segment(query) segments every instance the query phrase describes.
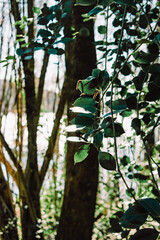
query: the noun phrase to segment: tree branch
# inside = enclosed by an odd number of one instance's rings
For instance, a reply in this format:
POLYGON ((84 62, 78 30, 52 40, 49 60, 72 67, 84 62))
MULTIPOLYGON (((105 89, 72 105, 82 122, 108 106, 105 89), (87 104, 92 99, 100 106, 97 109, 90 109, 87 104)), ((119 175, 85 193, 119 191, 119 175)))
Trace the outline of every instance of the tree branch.
MULTIPOLYGON (((49 59, 49 55, 46 51, 44 54, 43 63, 43 65, 41 69, 41 73, 39 83, 37 97, 36 101, 37 111, 38 114, 37 115, 39 116, 41 104, 42 102, 43 93, 45 78, 46 73, 48 65, 49 59)), ((37 122, 38 124, 38 121, 39 117, 38 117, 37 122)))
POLYGON ((0 160, 5 166, 7 171, 12 177, 15 183, 18 185, 17 177, 17 173, 13 168, 6 158, 5 157, 1 148, 0 153, 0 160))
POLYGON ((54 124, 50 138, 47 151, 46 152, 44 159, 44 161, 39 174, 40 178, 40 189, 42 185, 47 171, 48 169, 49 164, 51 159, 52 159, 57 135, 60 123, 60 121, 62 117, 64 110, 66 99, 66 92, 67 80, 65 79, 61 93, 60 99, 54 122, 54 124))

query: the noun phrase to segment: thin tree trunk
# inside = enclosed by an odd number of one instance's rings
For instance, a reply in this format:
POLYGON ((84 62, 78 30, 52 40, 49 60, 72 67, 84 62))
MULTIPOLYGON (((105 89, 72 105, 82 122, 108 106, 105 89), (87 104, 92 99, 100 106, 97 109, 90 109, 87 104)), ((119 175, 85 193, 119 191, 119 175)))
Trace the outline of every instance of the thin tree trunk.
POLYGON ((18 240, 17 226, 16 221, 16 217, 14 207, 13 205, 12 194, 9 188, 8 182, 5 180, 0 164, 0 232, 2 231, 1 239, 4 240, 18 240))
MULTIPOLYGON (((92 231, 94 220, 94 216, 98 179, 98 155, 97 151, 92 145, 89 156, 81 163, 74 165, 74 154, 80 144, 67 142, 66 169, 66 178, 64 198, 56 240, 90 240, 92 236, 92 231)), ((79 79, 83 79, 90 75, 92 71, 96 66, 96 56, 94 42, 93 22, 91 21, 84 23, 81 15, 90 10, 91 9, 87 7, 73 6, 73 11, 71 16, 65 29, 65 34, 68 35, 70 27, 74 27, 77 32, 82 28, 88 28, 89 32, 89 36, 78 36, 74 42, 66 45, 66 76, 68 80, 68 102, 67 100, 68 107, 68 122, 74 117, 69 110, 75 100, 79 96, 79 92, 75 92, 76 84, 79 79)))

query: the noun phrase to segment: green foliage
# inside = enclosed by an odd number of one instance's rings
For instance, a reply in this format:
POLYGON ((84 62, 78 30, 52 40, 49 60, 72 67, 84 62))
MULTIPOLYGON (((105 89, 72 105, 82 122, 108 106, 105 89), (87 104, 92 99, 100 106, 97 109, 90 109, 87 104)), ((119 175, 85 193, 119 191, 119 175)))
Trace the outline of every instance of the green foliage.
POLYGON ((109 170, 116 170, 116 162, 114 158, 110 153, 104 152, 99 151, 98 159, 100 164, 104 169, 109 170))
POLYGON ((74 157, 74 162, 75 164, 81 162, 85 159, 87 158, 85 157, 87 157, 89 153, 90 145, 84 145, 80 146, 78 150, 75 154, 74 157))
MULTIPOLYGON (((110 219, 109 223, 110 227, 104 234, 102 238, 111 232, 121 233, 121 238, 116 239, 157 239, 159 234, 155 227, 151 228, 147 221, 148 218, 152 218, 154 227, 154 222, 159 221, 159 205, 160 193, 158 183, 158 177, 155 173, 154 169, 159 173, 159 168, 158 151, 153 145, 153 138, 154 130, 159 124, 160 77, 159 51, 160 35, 157 28, 160 24, 158 18, 159 6, 158 1, 156 7, 151 3, 146 1, 124 0, 114 0, 86 1, 87 2, 77 0, 76 3, 83 6, 95 5, 85 16, 88 20, 99 14, 103 15, 106 22, 105 24, 97 26, 98 33, 105 38, 95 42, 95 46, 102 56, 97 64, 102 63, 110 70, 98 68, 93 70, 91 76, 79 81, 77 87, 81 91, 81 96, 75 101, 74 106, 79 107, 89 112, 84 115, 80 112, 72 121, 73 124, 84 127, 82 131, 79 130, 79 138, 85 140, 88 144, 93 144, 99 152, 98 157, 101 167, 107 170, 107 176, 112 176, 115 182, 121 180, 124 184, 126 188, 125 192, 127 200, 132 202, 127 210, 121 209, 122 216, 120 217, 113 215, 110 219), (126 148, 125 144, 121 140, 121 135, 126 136, 126 118, 130 123, 131 137, 127 137, 128 143, 134 154, 135 148, 134 142, 139 137, 139 144, 145 152, 145 158, 143 164, 140 160, 141 158, 140 154, 137 160, 125 155, 119 159, 119 151, 126 148), (112 40, 106 34, 110 34, 107 25, 112 22, 113 36, 112 40), (138 231, 134 234, 126 229, 135 229, 138 231), (105 103, 105 110, 100 108, 105 103), (106 140, 108 146, 106 151, 106 140), (113 146, 115 152, 113 155, 113 146), (138 229, 141 227, 145 229, 138 229)), ((120 197, 114 199, 118 206, 123 205, 125 201, 119 192, 120 197)), ((114 189, 111 193, 108 186, 107 190, 112 196, 114 189)))
MULTIPOLYGON (((91 10, 84 16, 84 21, 88 21, 101 14, 106 21, 103 25, 99 24, 97 28, 98 32, 102 37, 100 41, 96 41, 95 45, 101 56, 97 64, 103 63, 104 68, 98 67, 86 78, 78 81, 77 88, 80 92, 80 96, 73 104, 72 112, 77 113, 71 122, 77 134, 68 138, 69 141, 82 142, 85 144, 80 146, 74 156, 74 163, 77 164, 85 160, 90 153, 90 147, 93 143, 98 152, 98 158, 100 166, 106 170, 107 176, 111 180, 106 188, 115 204, 108 219, 107 226, 103 236, 100 235, 102 239, 108 239, 107 234, 112 233, 121 234, 120 239, 157 239, 159 234, 154 225, 155 221, 159 222, 160 216, 160 204, 159 206, 160 193, 158 183, 158 178, 154 171, 156 170, 160 176, 158 153, 159 148, 153 146, 153 139, 154 131, 159 124, 160 76, 159 52, 160 40, 160 35, 158 31, 159 24, 159 1, 156 7, 148 1, 140 0, 76 0, 76 5, 85 6, 90 6, 91 10), (135 160, 135 147, 134 143, 138 135, 141 147, 145 152, 145 158, 142 164, 140 155, 135 160), (129 157, 125 154, 119 158, 119 150, 126 149, 125 142, 123 142, 122 133, 133 153, 133 158, 129 157), (126 118, 130 123, 131 137, 127 137, 125 122, 126 118), (123 183, 126 187, 125 191, 125 196, 119 192, 119 183, 123 183), (107 35, 111 35, 108 28, 108 23, 112 24, 113 36, 111 39, 107 35), (126 205, 125 200, 130 201, 129 208, 125 211, 126 205), (147 218, 152 218, 153 222, 148 225, 147 218), (135 229, 137 232, 133 234, 129 229, 135 229), (114 187, 118 181, 118 189, 114 187), (105 105, 105 110, 100 107, 105 105), (153 224, 153 228, 149 227, 153 224)), ((62 55, 64 52, 63 48, 59 48, 56 44, 67 44, 73 41, 76 36, 86 39, 91 34, 86 26, 78 28, 78 34, 68 36, 62 35, 62 30, 67 20, 66 16, 71 13, 71 1, 67 1, 63 9, 59 3, 49 8, 45 3, 40 14, 38 8, 34 8, 33 11, 39 14, 38 18, 38 24, 42 27, 37 34, 37 40, 27 46, 22 46, 17 49, 17 54, 27 60, 31 59, 35 50, 42 49, 50 54, 57 55, 62 55)), ((21 22, 15 23, 22 27, 29 22, 26 18, 21 22)), ((67 130, 73 132, 73 129, 69 128, 67 130)), ((106 219, 102 222, 106 226, 106 219)), ((12 60, 12 57, 3 61, 12 60)), ((19 42, 24 41, 22 37, 19 42)))

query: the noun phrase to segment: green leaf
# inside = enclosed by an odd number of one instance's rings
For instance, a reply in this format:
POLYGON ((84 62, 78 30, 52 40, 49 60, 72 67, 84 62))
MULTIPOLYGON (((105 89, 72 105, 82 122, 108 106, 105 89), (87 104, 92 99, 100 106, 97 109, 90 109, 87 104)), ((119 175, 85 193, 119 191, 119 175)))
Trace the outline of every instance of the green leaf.
POLYGON ((99 13, 104 10, 103 9, 103 8, 98 6, 94 8, 90 11, 88 13, 89 16, 98 14, 99 13))
POLYGON ((33 57, 34 56, 31 55, 27 56, 23 59, 28 60, 29 60, 33 58, 33 57))
POLYGON ((115 3, 120 4, 127 6, 129 6, 132 7, 130 6, 135 7, 136 5, 136 4, 134 0, 115 0, 115 3))
POLYGON ((110 221, 111 228, 109 230, 112 232, 118 233, 123 231, 122 228, 119 223, 119 219, 117 218, 110 218, 109 222, 110 221))
MULTIPOLYGON (((115 126, 115 135, 116 137, 120 137, 124 132, 124 130, 121 125, 121 124, 116 123, 114 124, 115 126)), ((104 137, 114 137, 112 124, 111 124, 106 128, 104 130, 104 137)))
POLYGON ((130 110, 126 110, 121 113, 119 114, 123 117, 127 117, 131 116, 133 112, 130 110))
POLYGON ((132 54, 135 59, 134 61, 140 64, 148 64, 154 61, 155 61, 158 56, 157 54, 152 54, 146 53, 142 51, 137 51, 132 54))
POLYGON ((96 92, 98 83, 96 78, 92 77, 89 77, 84 80, 79 81, 79 84, 78 89, 83 93, 88 95, 92 95, 96 92))
POLYGON ((148 216, 148 212, 141 206, 137 205, 134 205, 132 206, 126 211, 121 219, 121 226, 127 228, 135 229, 140 227, 140 226, 144 224, 148 216))
POLYGON ((75 39, 67 37, 64 37, 54 43, 55 44, 60 43, 64 43, 65 44, 73 41, 75 39))
POLYGON ((89 127, 93 125, 94 121, 94 116, 91 114, 84 114, 80 113, 79 115, 78 113, 78 116, 74 118, 71 122, 71 123, 76 125, 78 126, 82 126, 89 127))
POLYGON ((160 216, 160 205, 157 199, 151 198, 144 198, 146 199, 142 199, 138 200, 138 201, 143 208, 145 208, 146 211, 154 217, 155 217, 155 218, 160 216))
POLYGON ((130 240, 156 240, 158 237, 159 233, 156 229, 146 228, 144 229, 138 230, 135 234, 130 237, 130 240))
POLYGON ((44 17, 39 18, 38 23, 40 25, 47 25, 48 21, 48 18, 46 16, 44 17))
POLYGON ((81 161, 85 160, 89 153, 90 147, 90 145, 83 145, 82 147, 81 145, 75 154, 74 157, 74 161, 75 165, 77 163, 83 162, 81 161))
POLYGON ((137 41, 136 39, 137 43, 142 44, 148 44, 152 43, 152 41, 147 39, 137 39, 137 41))
POLYGON ((93 144, 98 150, 101 146, 103 138, 103 134, 100 132, 99 132, 95 134, 93 142, 93 144))
POLYGON ((87 6, 89 6, 94 4, 98 1, 94 0, 76 0, 76 5, 87 6))
MULTIPOLYGON (((124 100, 120 99, 113 101, 112 106, 112 109, 115 110, 122 110, 122 111, 126 109, 127 107, 126 102, 124 100)), ((109 107, 111 107, 110 105, 109 103, 109 107)))
POLYGON ((131 125, 135 130, 137 135, 140 135, 141 129, 141 123, 140 119, 136 118, 135 117, 132 121, 131 125))
POLYGON ((40 8, 38 7, 33 7, 32 10, 34 13, 40 14, 40 8))
POLYGON ((102 25, 98 26, 98 32, 101 34, 106 34, 107 30, 106 26, 102 25))
POLYGON ((95 113, 97 109, 94 107, 94 106, 96 102, 92 97, 85 96, 81 96, 83 97, 80 97, 75 101, 73 105, 77 107, 81 107, 85 109, 87 111, 91 111, 89 112, 95 113))
POLYGON ((125 100, 128 108, 131 109, 137 109, 137 100, 136 96, 131 94, 130 96, 129 94, 125 100))
POLYGON ((127 166, 128 164, 129 162, 130 164, 130 158, 128 156, 124 155, 120 160, 120 161, 123 166, 127 166))
POLYGON ((130 197, 132 197, 136 195, 136 193, 134 189, 132 188, 128 188, 130 189, 126 189, 126 194, 130 197))
POLYGON ((18 48, 16 51, 17 55, 20 56, 24 55, 24 50, 22 48, 18 48))
POLYGON ((6 59, 9 60, 15 60, 15 56, 7 56, 6 59))
POLYGON ((106 152, 102 152, 100 151, 98 155, 98 159, 101 166, 102 167, 107 170, 116 170, 116 163, 115 159, 111 154, 106 152))
POLYGON ((125 64, 121 70, 121 72, 120 70, 121 74, 124 74, 122 75, 127 76, 131 74, 131 69, 129 65, 127 64, 125 64))
POLYGON ((40 36, 43 38, 47 38, 52 36, 52 33, 50 31, 42 29, 40 29, 37 34, 37 37, 40 36))
POLYGON ((51 48, 47 50, 49 51, 48 52, 49 54, 60 55, 64 54, 65 52, 63 49, 59 48, 51 48))
POLYGON ((98 78, 101 72, 101 70, 99 69, 93 69, 92 71, 92 75, 94 78, 98 78))

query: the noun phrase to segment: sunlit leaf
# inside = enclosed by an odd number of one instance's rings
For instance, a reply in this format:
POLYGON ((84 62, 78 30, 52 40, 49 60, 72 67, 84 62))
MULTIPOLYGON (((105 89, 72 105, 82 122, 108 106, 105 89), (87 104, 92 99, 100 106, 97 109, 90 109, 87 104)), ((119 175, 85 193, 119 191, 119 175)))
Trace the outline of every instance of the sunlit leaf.
POLYGON ((74 157, 74 161, 75 165, 77 163, 83 162, 81 161, 85 160, 89 153, 90 147, 90 145, 83 145, 82 147, 81 145, 75 154, 74 157))

